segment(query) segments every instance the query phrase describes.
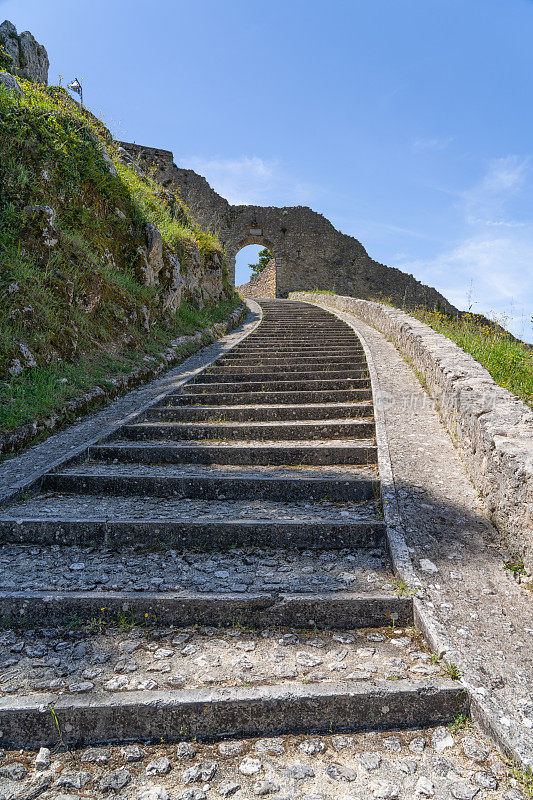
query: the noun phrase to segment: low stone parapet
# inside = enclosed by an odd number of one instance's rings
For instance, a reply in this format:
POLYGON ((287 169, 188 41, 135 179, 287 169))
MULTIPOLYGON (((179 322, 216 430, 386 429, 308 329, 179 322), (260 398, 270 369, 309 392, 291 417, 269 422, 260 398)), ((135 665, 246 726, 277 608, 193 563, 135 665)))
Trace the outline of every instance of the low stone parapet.
POLYGON ((533 573, 533 412, 526 403, 495 383, 488 371, 470 355, 448 338, 400 310, 383 304, 339 295, 297 292, 289 294, 290 299, 309 302, 354 315, 383 332, 407 359, 437 404, 443 421, 463 454, 469 475, 483 498, 493 521, 505 538, 510 552, 520 554, 529 573, 533 573))

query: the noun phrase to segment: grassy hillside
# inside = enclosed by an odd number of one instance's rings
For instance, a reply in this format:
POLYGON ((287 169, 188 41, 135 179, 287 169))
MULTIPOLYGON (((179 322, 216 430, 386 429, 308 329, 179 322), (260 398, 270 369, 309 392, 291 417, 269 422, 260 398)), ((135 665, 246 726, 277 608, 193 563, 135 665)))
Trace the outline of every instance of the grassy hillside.
POLYGON ((423 308, 408 309, 407 312, 454 341, 463 349, 470 354, 486 368, 497 383, 522 399, 533 407, 533 349, 513 337, 502 328, 477 315, 466 313, 457 316, 453 316, 423 308))
MULTIPOLYGON (((0 88, 0 432, 61 406, 63 399, 84 388, 100 384, 131 368, 131 364, 165 346, 171 339, 222 318, 238 301, 225 276, 222 293, 210 300, 205 294, 201 309, 187 293, 187 272, 193 264, 226 273, 220 242, 197 226, 183 203, 129 163, 123 163, 108 130, 97 118, 74 102, 61 87, 44 87, 19 79, 24 96, 0 88), (165 311, 159 284, 146 285, 140 267, 146 263, 146 246, 143 230, 146 223, 154 223, 162 234, 165 253, 178 257, 185 285, 181 307, 165 311)), ((0 69, 10 68, 5 56, 0 53, 0 69)))

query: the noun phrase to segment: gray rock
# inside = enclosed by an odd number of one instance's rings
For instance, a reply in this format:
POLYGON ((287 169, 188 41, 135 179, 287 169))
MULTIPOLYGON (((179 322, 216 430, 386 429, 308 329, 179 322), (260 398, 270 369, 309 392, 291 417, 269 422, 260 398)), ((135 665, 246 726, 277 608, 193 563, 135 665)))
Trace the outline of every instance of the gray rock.
POLYGON ((435 792, 435 787, 432 781, 428 778, 424 776, 420 776, 415 786, 415 794, 430 797, 434 796, 435 792))
POLYGON ((268 780, 261 780, 255 782, 253 787, 253 791, 256 796, 264 796, 278 792, 280 789, 280 785, 268 780))
POLYGON ((463 751, 466 757, 478 763, 485 761, 490 753, 490 748, 481 740, 468 735, 462 739, 461 743, 463 751))
POLYGON ((314 755, 325 752, 326 747, 323 741, 317 740, 308 739, 301 743, 298 747, 299 751, 307 755, 314 755))
POLYGON ((81 789, 86 785, 91 782, 93 775, 87 771, 81 771, 79 772, 62 774, 56 782, 56 786, 64 786, 68 788, 81 789))
POLYGON ((0 84, 5 90, 11 91, 20 96, 23 96, 23 92, 16 78, 11 74, 6 72, 0 71, 0 84))
POLYGON ((177 757, 181 759, 191 759, 195 757, 197 753, 196 749, 191 743, 187 742, 180 742, 177 747, 176 752, 177 757))
POLYGON ((85 763, 107 763, 110 758, 110 752, 108 749, 98 748, 89 748, 82 754, 81 761, 85 763))
POLYGON ((347 782, 352 782, 356 780, 357 776, 356 770, 334 763, 329 763, 326 768, 326 774, 333 780, 347 782))
POLYGON ((35 766, 37 770, 45 770, 50 766, 51 760, 50 749, 43 747, 41 747, 36 757, 35 762, 35 766))
POLYGON ((493 774, 487 772, 479 771, 473 775, 473 780, 476 785, 486 789, 497 789, 498 785, 498 781, 493 774))
POLYGON ((218 750, 221 755, 226 756, 233 756, 242 754, 244 750, 244 744, 239 741, 227 741, 221 742, 218 746, 218 750))
POLYGON ((152 761, 147 765, 146 770, 146 775, 161 775, 168 774, 171 769, 171 765, 169 759, 165 756, 164 756, 152 761))
POLYGON ((206 792, 202 789, 198 787, 188 788, 183 791, 177 796, 177 800, 204 800, 207 796, 206 792))
POLYGON ((7 778, 14 781, 21 781, 26 777, 28 772, 26 767, 22 763, 18 762, 12 762, 1 767, 0 768, 0 777, 7 778))
POLYGON ((399 796, 399 787, 395 784, 388 781, 380 781, 371 784, 374 797, 384 800, 391 800, 399 796))
POLYGON ((313 778, 315 774, 314 770, 308 765, 300 763, 296 763, 286 768, 285 773, 294 779, 299 780, 305 780, 309 778, 313 778))
POLYGON ((122 757, 125 762, 137 762, 143 759, 144 753, 140 747, 136 745, 132 745, 121 748, 121 753, 122 757))
POLYGON ((239 766, 239 770, 242 774, 251 776, 259 773, 262 768, 262 764, 261 760, 257 759, 247 756, 243 760, 239 766))
POLYGON ((399 737, 394 736, 390 736, 382 739, 382 744, 385 749, 391 752, 401 752, 401 741, 399 737))
POLYGON ((224 798, 232 796, 235 793, 241 788, 240 784, 230 780, 223 780, 216 786, 216 790, 219 795, 224 798))
POLYGON ((467 781, 459 781, 451 785, 451 796, 457 800, 472 800, 480 790, 479 787, 475 786, 467 781))
POLYGON ((49 788, 52 781, 52 775, 41 775, 38 776, 22 789, 16 793, 16 800, 34 800, 49 788))
POLYGON ((407 760, 398 761, 397 764, 399 769, 406 774, 410 775, 415 773, 417 771, 418 765, 416 761, 411 759, 405 759, 407 760))
POLYGON ((15 26, 7 20, 0 25, 0 44, 13 59, 13 67, 19 75, 42 84, 46 84, 48 79, 49 60, 45 48, 37 42, 30 32, 25 31, 18 35, 15 26))
POLYGON ((137 796, 137 800, 170 800, 169 795, 167 789, 161 786, 153 786, 144 788, 139 792, 137 796))
POLYGON ((129 784, 131 781, 131 774, 125 768, 120 768, 111 773, 100 780, 99 787, 101 791, 119 791, 129 784))
POLYGON ((361 767, 368 771, 376 770, 380 766, 382 759, 380 754, 375 752, 365 752, 357 755, 357 760, 361 767))

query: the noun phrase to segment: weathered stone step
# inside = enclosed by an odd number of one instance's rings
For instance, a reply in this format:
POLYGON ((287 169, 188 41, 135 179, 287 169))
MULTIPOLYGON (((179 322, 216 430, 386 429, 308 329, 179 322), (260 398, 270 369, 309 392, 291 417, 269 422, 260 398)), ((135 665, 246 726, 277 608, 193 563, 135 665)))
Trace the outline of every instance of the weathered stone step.
POLYGON ((282 376, 287 373, 293 376, 312 373, 317 377, 343 376, 347 373, 368 372, 367 362, 362 361, 358 363, 353 360, 348 360, 344 363, 321 363, 316 360, 310 360, 302 364, 287 359, 283 364, 263 364, 259 362, 248 366, 233 362, 220 363, 202 373, 203 380, 218 375, 225 375, 238 377, 254 375, 259 380, 263 380, 266 374, 274 380, 276 376, 282 376))
POLYGON ((315 517, 284 521, 255 519, 217 519, 216 509, 211 519, 191 519, 186 516, 180 519, 160 519, 148 517, 142 520, 115 517, 111 520, 95 518, 92 510, 78 519, 68 519, 63 516, 42 518, 22 517, 15 519, 0 519, 0 543, 51 545, 55 544, 118 548, 127 545, 144 546, 154 549, 202 547, 223 550, 237 546, 283 547, 289 549, 313 549, 380 546, 385 542, 385 522, 365 520, 353 522, 320 519, 318 513, 315 517))
POLYGON ((368 369, 363 366, 356 368, 352 368, 324 370, 318 368, 314 370, 303 370, 295 365, 292 369, 288 366, 282 371, 265 371, 261 371, 261 367, 252 372, 228 372, 223 366, 203 372, 200 377, 202 383, 221 383, 225 379, 230 382, 262 382, 274 382, 288 379, 292 381, 309 380, 335 380, 368 378, 368 369))
POLYGON ((289 476, 283 472, 276 474, 273 468, 261 470, 257 467, 240 471, 236 468, 226 473, 221 469, 195 467, 194 471, 186 471, 182 464, 177 475, 170 466, 147 465, 144 470, 137 464, 122 465, 124 471, 119 470, 120 464, 104 464, 98 469, 87 463, 69 471, 49 473, 43 477, 42 490, 72 493, 130 495, 146 494, 155 497, 169 497, 174 496, 214 499, 263 499, 276 501, 311 500, 347 501, 354 502, 374 499, 379 496, 380 482, 369 469, 352 467, 352 473, 348 476, 348 467, 344 466, 339 470, 333 471, 339 477, 332 477, 331 473, 319 478, 316 471, 300 468, 297 475, 289 476))
POLYGON ((280 352, 285 355, 322 355, 326 356, 364 354, 363 348, 355 345, 349 344, 345 345, 339 344, 332 344, 328 346, 322 343, 312 344, 287 344, 287 347, 281 343, 277 344, 272 343, 263 345, 250 341, 239 346, 230 352, 232 356, 238 356, 243 354, 258 353, 266 355, 280 352))
POLYGON ((370 378, 354 378, 316 379, 310 378, 298 380, 254 381, 249 378, 241 382, 221 382, 205 383, 201 381, 188 383, 180 392, 184 391, 188 394, 194 393, 215 392, 229 393, 254 392, 261 391, 266 392, 289 391, 304 391, 336 389, 340 390, 347 389, 370 389, 370 378))
POLYGON ((309 466, 343 465, 347 464, 364 465, 377 464, 377 448, 370 439, 344 443, 316 441, 311 444, 288 441, 243 443, 230 441, 220 441, 214 444, 192 442, 188 443, 178 442, 169 444, 161 442, 149 443, 143 442, 138 444, 118 442, 93 446, 88 450, 91 459, 150 464, 194 464, 243 465, 248 466, 259 465, 272 466, 276 465, 309 466))
POLYGON ((348 366, 349 368, 366 367, 366 359, 362 356, 347 356, 327 357, 321 358, 310 356, 303 356, 296 358, 289 358, 282 356, 265 356, 260 354, 255 357, 248 356, 241 358, 233 358, 231 354, 217 362, 221 367, 234 369, 236 370, 245 368, 253 370, 267 366, 270 369, 274 367, 284 370, 288 368, 298 367, 305 368, 312 366, 325 370, 348 366))
POLYGON ((164 400, 157 406, 150 408, 143 414, 142 419, 147 420, 170 421, 204 421, 216 423, 222 421, 238 421, 242 422, 255 421, 348 419, 363 417, 371 417, 373 413, 373 406, 369 403, 333 403, 326 405, 316 404, 294 405, 272 405, 198 406, 192 406, 162 405, 170 401, 164 400))
POLYGON ((165 402, 169 404, 184 405, 193 405, 202 404, 223 406, 227 405, 258 404, 279 404, 300 405, 304 404, 349 403, 364 401, 368 402, 372 400, 372 393, 370 389, 338 389, 303 391, 271 391, 229 392, 218 392, 212 391, 200 393, 194 393, 187 391, 191 384, 187 384, 186 392, 169 394, 165 402))
MULTIPOLYGON (((103 591, 96 590, 87 592, 0 592, 0 624, 4 627, 17 627, 17 621, 24 621, 25 628, 29 623, 36 628, 69 625, 79 630, 84 626, 91 630, 93 621, 101 621, 94 632, 123 623, 124 631, 146 632, 156 626, 159 634, 179 636, 178 629, 187 626, 211 626, 219 633, 229 627, 235 639, 243 636, 248 629, 279 627, 296 628, 318 637, 325 631, 363 630, 359 637, 354 633, 352 638, 368 638, 368 628, 392 628, 403 633, 401 626, 411 626, 413 622, 413 599, 378 592, 363 594, 348 592, 304 594, 278 594, 270 592, 227 593, 103 591)), ((386 629, 379 647, 385 649, 387 640, 393 633, 386 629)), ((395 656, 404 649, 405 641, 400 648, 395 638, 395 656)), ((119 658, 120 648, 115 647, 114 654, 119 658)), ((436 670, 427 670, 428 675, 436 670)))
POLYGON ((282 732, 296 732, 389 729, 442 724, 468 713, 468 698, 457 683, 442 679, 416 681, 379 681, 361 686, 341 683, 280 685, 261 687, 229 687, 220 689, 175 690, 132 692, 119 698, 104 692, 93 696, 44 693, 27 698, 7 697, 0 700, 0 720, 4 744, 18 747, 52 745, 58 741, 57 719, 64 744, 81 744, 105 742, 182 739, 185 731, 188 738, 208 739, 235 736, 271 735, 282 732))
POLYGON ((121 435, 133 440, 152 439, 201 440, 206 439, 255 440, 297 440, 365 438, 373 437, 375 429, 373 419, 345 420, 332 421, 316 420, 296 420, 273 423, 255 421, 246 423, 229 421, 205 423, 197 422, 182 423, 171 420, 164 422, 146 421, 125 426, 121 430, 121 435))

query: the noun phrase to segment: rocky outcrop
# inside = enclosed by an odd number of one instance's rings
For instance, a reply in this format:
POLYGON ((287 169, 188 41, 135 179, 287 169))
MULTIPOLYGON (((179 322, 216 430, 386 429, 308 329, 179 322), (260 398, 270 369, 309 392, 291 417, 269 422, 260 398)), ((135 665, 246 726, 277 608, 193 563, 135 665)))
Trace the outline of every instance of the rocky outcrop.
POLYGON ((14 24, 7 20, 0 25, 0 45, 11 58, 14 72, 23 77, 41 84, 48 84, 49 59, 46 50, 43 45, 39 44, 29 31, 24 31, 19 35, 14 24))

